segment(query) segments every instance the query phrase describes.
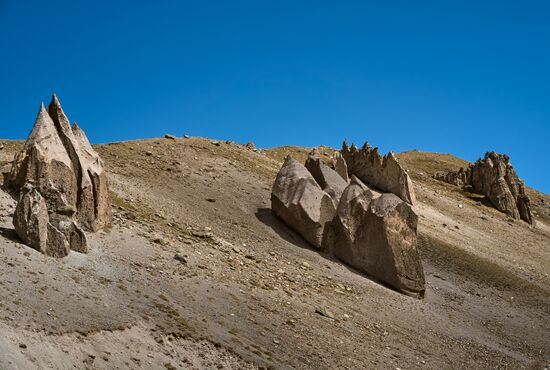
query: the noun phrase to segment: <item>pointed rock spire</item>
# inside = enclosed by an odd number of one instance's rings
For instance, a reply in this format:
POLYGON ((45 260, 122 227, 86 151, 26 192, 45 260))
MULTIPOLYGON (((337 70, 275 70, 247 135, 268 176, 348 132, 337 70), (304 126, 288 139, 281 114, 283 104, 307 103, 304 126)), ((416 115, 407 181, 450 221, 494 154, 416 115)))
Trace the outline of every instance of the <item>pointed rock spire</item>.
MULTIPOLYGON (((87 249, 85 236, 80 227, 92 231, 96 231, 110 226, 112 221, 108 185, 103 163, 91 146, 83 131, 75 124, 71 127, 55 93, 47 109, 42 102, 32 130, 23 149, 15 158, 9 179, 17 190, 32 185, 34 198, 38 199, 34 192, 41 196, 47 207, 48 220, 39 223, 41 225, 48 223, 48 234, 38 234, 50 240, 34 240, 32 245, 49 255, 62 256, 67 248, 55 249, 52 243, 68 244, 73 251, 85 252, 87 249), (68 216, 67 209, 73 210, 68 216), (44 245, 49 245, 45 250, 44 245)), ((37 223, 23 214, 18 214, 18 232, 25 236, 25 227, 31 227, 37 223)), ((30 200, 22 196, 21 200, 31 204, 30 200)), ((21 212, 27 212, 25 207, 20 207, 21 212)))
POLYGON ((355 144, 352 144, 351 150, 346 150, 346 146, 342 148, 341 153, 345 160, 349 174, 357 176, 364 183, 384 192, 392 193, 396 195, 404 201, 410 204, 414 204, 416 200, 412 182, 406 170, 400 164, 394 154, 390 152, 383 157, 379 153, 378 148, 372 148, 366 141, 361 149, 357 150, 355 144))
POLYGON ((56 125, 59 131, 61 131, 60 134, 64 133, 66 134, 70 133, 70 122, 65 114, 57 97, 54 93, 52 99, 48 107, 48 112, 50 116, 56 125))

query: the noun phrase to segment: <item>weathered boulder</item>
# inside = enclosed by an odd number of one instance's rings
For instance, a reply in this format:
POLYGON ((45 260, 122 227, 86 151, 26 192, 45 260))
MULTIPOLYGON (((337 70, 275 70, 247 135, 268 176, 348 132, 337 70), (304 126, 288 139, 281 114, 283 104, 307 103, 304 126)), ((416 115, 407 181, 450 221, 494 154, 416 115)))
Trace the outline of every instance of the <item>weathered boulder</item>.
POLYGON ((501 155, 494 152, 487 152, 484 158, 480 159, 466 169, 462 168, 456 171, 451 171, 447 173, 435 173, 434 178, 469 190, 476 193, 487 196, 495 208, 515 219, 521 219, 533 225, 534 221, 531 210, 529 197, 526 195, 524 183, 518 177, 514 169, 510 163, 508 155, 501 155))
POLYGON ((399 163, 393 152, 390 152, 383 157, 379 155, 378 148, 372 148, 366 143, 359 151, 354 144, 350 147, 344 142, 341 153, 347 165, 348 173, 356 176, 364 183, 381 191, 394 194, 409 204, 414 204, 416 200, 412 182, 407 172, 399 163))
POLYGON ((37 189, 30 185, 22 187, 20 197, 15 210, 13 222, 17 234, 25 244, 39 251, 45 253, 47 249, 48 229, 49 217, 46 202, 37 189))
POLYGON ((70 249, 71 250, 81 253, 88 253, 87 240, 85 235, 83 231, 77 224, 75 220, 70 216, 57 213, 51 213, 50 216, 50 225, 52 226, 62 234, 67 241, 70 249))
POLYGON ((87 253, 87 242, 85 234, 77 225, 71 217, 73 213, 69 213, 66 209, 60 211, 63 213, 48 213, 47 205, 45 200, 37 189, 32 184, 28 183, 22 187, 20 194, 20 198, 14 214, 14 225, 17 235, 22 239, 24 243, 37 250, 49 256, 56 257, 63 257, 67 255, 71 249, 83 253, 87 253))
POLYGON ((345 160, 340 153, 334 159, 334 168, 337 173, 347 182, 345 183, 349 183, 349 177, 347 165, 345 160))
MULTIPOLYGON (((66 255, 70 249, 81 252, 87 252, 86 238, 82 229, 93 231, 104 229, 111 225, 112 219, 107 178, 103 163, 91 146, 83 131, 75 123, 72 128, 55 94, 47 109, 41 104, 35 124, 21 152, 17 154, 8 178, 10 183, 21 192, 21 210, 14 220, 18 234, 28 244, 48 255, 59 257, 66 255), (39 198, 45 204, 46 214, 45 224, 39 237, 32 230, 36 222, 25 209, 33 198, 37 203, 39 198), (33 191, 23 190, 32 187, 33 191)), ((43 225, 44 220, 38 224, 43 225)))
POLYGON ((306 161, 305 166, 322 190, 329 194, 333 200, 336 208, 337 207, 340 197, 348 184, 338 173, 327 165, 318 157, 310 155, 306 161))
POLYGON ((303 165, 288 155, 276 178, 272 189, 271 202, 272 209, 276 215, 297 232, 307 241, 318 249, 322 248, 322 242, 326 224, 333 219, 335 208, 333 201, 329 194, 323 191, 314 178, 303 165))
POLYGON ((423 297, 425 290, 425 282, 423 269, 416 247, 418 218, 409 204, 391 193, 380 194, 369 188, 353 175, 352 180, 342 195, 332 227, 334 228, 332 252, 338 259, 378 280, 391 286, 403 293, 418 298, 423 297))

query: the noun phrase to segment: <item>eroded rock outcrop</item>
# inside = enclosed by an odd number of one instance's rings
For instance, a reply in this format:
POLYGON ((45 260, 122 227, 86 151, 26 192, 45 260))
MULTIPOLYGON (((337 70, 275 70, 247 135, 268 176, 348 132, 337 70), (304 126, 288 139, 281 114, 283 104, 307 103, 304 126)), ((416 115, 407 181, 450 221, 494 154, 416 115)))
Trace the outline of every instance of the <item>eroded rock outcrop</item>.
POLYGON ((322 248, 322 242, 325 231, 325 225, 333 218, 335 211, 335 207, 332 199, 317 183, 314 178, 303 165, 288 155, 283 165, 278 174, 272 189, 271 201, 272 209, 276 215, 297 232, 307 241, 317 248, 322 248))
POLYGON ((43 253, 47 253, 47 238, 49 219, 47 206, 44 199, 36 188, 29 184, 21 188, 20 197, 15 210, 13 223, 17 234, 23 241, 26 244, 43 253))
POLYGON ((333 200, 336 207, 343 192, 348 184, 338 173, 323 162, 318 156, 310 155, 306 161, 305 166, 322 190, 329 194, 333 200))
POLYGON ((338 154, 334 159, 333 164, 335 171, 347 182, 349 182, 349 177, 347 165, 345 161, 345 160, 341 154, 338 154))
POLYGON ((456 171, 452 171, 445 173, 435 173, 434 178, 466 189, 479 194, 487 196, 495 208, 515 219, 521 219, 531 224, 535 224, 531 210, 529 197, 526 195, 524 183, 518 177, 515 171, 510 163, 508 155, 501 155, 494 152, 487 152, 483 158, 477 161, 466 169, 462 168, 456 171))
POLYGON ((418 218, 409 204, 393 194, 389 193, 379 194, 371 189, 353 175, 352 180, 342 196, 333 225, 334 229, 333 252, 338 259, 378 280, 388 284, 405 294, 419 298, 423 297, 425 289, 424 273, 416 247, 418 218))
POLYGON ((425 289, 424 274, 416 247, 418 219, 410 204, 391 193, 382 194, 371 188, 353 175, 349 184, 334 170, 314 156, 309 156, 305 167, 288 155, 277 177, 272 192, 272 208, 276 215, 314 246, 333 254, 343 262, 393 287, 402 293, 418 298, 423 297, 425 289))
POLYGON ((461 168, 456 171, 444 172, 440 172, 436 173, 433 177, 437 180, 449 183, 450 184, 461 187, 465 186, 471 183, 471 172, 463 168, 461 168))
POLYGON ((109 227, 112 221, 107 177, 101 160, 89 143, 83 131, 75 124, 71 127, 55 94, 47 110, 41 105, 35 124, 21 152, 16 155, 8 180, 20 194, 20 199, 14 222, 18 234, 26 243, 48 255, 59 257, 66 255, 71 250, 87 252, 86 238, 82 230, 95 231, 109 227), (32 232, 36 219, 40 215, 39 225, 47 225, 47 233, 37 233, 32 232), (42 211, 32 213, 30 209, 42 211), (46 204, 46 218, 43 211, 46 204))
POLYGON ((367 142, 359 151, 353 143, 350 149, 345 141, 341 153, 347 165, 348 174, 357 176, 362 182, 381 191, 394 194, 409 204, 414 204, 416 200, 412 182, 407 172, 399 163, 393 152, 390 151, 387 155, 381 156, 378 152, 378 148, 372 148, 367 142))

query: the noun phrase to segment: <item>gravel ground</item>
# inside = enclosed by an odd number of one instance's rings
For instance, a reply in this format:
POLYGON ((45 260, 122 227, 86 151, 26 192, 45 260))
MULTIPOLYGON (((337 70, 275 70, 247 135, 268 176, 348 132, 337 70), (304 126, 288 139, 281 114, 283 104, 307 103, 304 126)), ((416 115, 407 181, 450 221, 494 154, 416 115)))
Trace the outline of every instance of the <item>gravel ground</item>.
MULTIPOLYGON (((285 368, 312 369, 447 369, 542 368, 550 362, 550 267, 550 228, 545 218, 539 218, 535 229, 522 222, 512 222, 500 213, 448 185, 429 179, 433 168, 451 166, 436 154, 416 152, 402 153, 400 158, 412 174, 419 201, 419 247, 427 279, 426 299, 418 300, 402 295, 313 250, 269 212, 270 188, 283 156, 290 152, 301 158, 309 149, 288 147, 256 152, 234 143, 196 139, 153 139, 96 146, 109 170, 115 224, 110 232, 90 235, 90 254, 72 253, 62 261, 46 257, 16 241, 11 220, 15 202, 7 193, 0 191, 0 331, 0 368, 198 369, 285 368)), ((3 142, 0 159, 5 171, 20 142, 3 142)), ((318 149, 330 156, 330 148, 318 149)))

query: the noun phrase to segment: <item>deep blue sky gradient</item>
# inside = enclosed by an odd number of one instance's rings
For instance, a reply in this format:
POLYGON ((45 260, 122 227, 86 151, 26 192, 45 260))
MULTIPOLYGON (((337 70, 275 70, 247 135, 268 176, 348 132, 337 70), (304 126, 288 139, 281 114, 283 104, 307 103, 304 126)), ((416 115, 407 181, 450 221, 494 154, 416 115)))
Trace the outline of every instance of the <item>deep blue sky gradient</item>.
POLYGON ((519 174, 531 186, 550 194, 548 155, 550 131, 550 1, 261 1, 160 0, 156 1, 36 1, 0 0, 0 138, 23 139, 29 132, 41 100, 48 102, 52 91, 57 93, 69 118, 78 121, 93 142, 98 143, 161 136, 166 133, 185 134, 245 142, 254 141, 260 148, 291 144, 306 146, 323 145, 339 147, 344 138, 361 144, 366 140, 385 151, 392 149, 396 152, 413 149, 450 153, 472 161, 490 150, 508 153, 519 174))

